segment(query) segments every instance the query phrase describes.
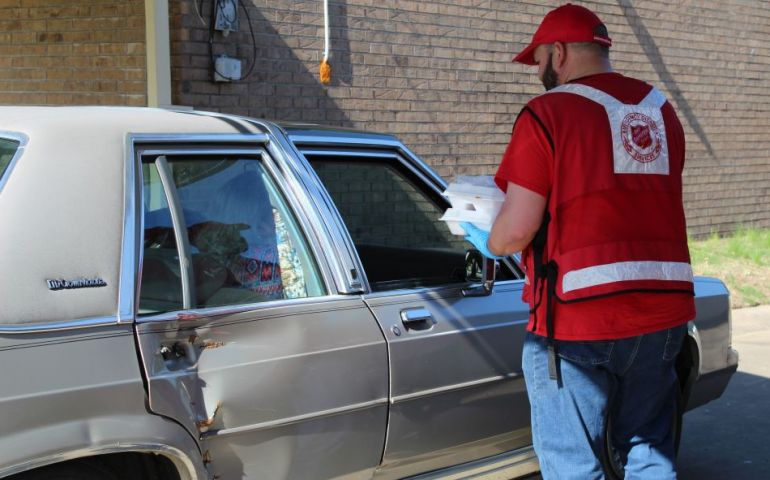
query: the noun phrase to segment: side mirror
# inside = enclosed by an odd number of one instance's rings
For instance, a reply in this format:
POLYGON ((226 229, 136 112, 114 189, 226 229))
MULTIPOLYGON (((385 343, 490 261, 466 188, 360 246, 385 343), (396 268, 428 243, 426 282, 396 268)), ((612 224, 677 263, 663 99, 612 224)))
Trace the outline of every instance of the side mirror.
POLYGON ((481 254, 478 250, 472 249, 467 251, 465 260, 466 270, 466 281, 481 282, 480 286, 463 289, 461 293, 465 297, 472 297, 487 296, 491 294, 493 289, 496 271, 496 260, 487 258, 481 254))

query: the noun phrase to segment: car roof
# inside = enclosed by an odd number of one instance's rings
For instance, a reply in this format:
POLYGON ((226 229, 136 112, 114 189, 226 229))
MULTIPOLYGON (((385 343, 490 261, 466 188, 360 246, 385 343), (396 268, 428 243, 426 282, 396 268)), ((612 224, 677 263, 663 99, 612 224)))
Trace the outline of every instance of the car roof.
POLYGON ((373 139, 394 140, 391 135, 365 131, 348 127, 330 126, 304 122, 272 121, 214 112, 200 111, 182 107, 175 108, 122 107, 120 106, 0 106, 0 131, 23 133, 28 136, 37 135, 45 135, 50 131, 79 130, 83 128, 97 128, 102 136, 118 135, 122 138, 127 134, 161 134, 166 133, 181 134, 219 134, 264 133, 273 126, 279 127, 291 137, 306 136, 330 136, 365 137, 373 139))
POLYGON ((76 130, 84 128, 97 128, 100 134, 105 136, 118 135, 122 138, 128 133, 201 133, 261 133, 265 131, 265 122, 249 121, 231 116, 209 112, 139 107, 64 106, 59 107, 0 107, 0 130, 20 132, 29 136, 33 134, 45 136, 52 129, 59 132, 76 130))

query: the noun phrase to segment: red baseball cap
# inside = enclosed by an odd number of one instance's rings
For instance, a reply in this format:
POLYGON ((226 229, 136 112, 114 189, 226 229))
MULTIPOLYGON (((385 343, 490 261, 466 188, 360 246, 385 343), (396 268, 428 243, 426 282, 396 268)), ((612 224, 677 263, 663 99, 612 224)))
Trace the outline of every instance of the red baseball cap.
POLYGON ((534 35, 530 44, 513 59, 513 61, 529 65, 536 65, 533 55, 537 46, 545 44, 551 44, 558 41, 566 43, 575 42, 592 42, 608 46, 612 44, 611 38, 607 35, 606 28, 600 19, 592 12, 584 7, 568 3, 549 12, 543 19, 534 35))

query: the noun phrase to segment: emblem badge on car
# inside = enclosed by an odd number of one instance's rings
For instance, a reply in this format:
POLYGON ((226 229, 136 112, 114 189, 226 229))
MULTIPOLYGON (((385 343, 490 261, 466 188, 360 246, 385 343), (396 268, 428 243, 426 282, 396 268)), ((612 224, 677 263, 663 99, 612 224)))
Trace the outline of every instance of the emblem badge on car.
POLYGON ((96 278, 81 278, 73 280, 57 279, 48 279, 46 280, 49 290, 55 291, 59 290, 68 289, 93 288, 108 286, 107 285, 106 281, 98 277, 96 278))

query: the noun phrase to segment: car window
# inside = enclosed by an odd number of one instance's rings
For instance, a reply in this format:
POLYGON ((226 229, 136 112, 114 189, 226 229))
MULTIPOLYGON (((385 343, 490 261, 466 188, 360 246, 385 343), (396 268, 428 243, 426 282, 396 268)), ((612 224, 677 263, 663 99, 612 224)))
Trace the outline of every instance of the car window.
POLYGON ((195 158, 179 156, 168 156, 143 162, 144 251, 140 297, 140 313, 147 314, 183 309, 183 254, 179 244, 180 238, 190 253, 192 274, 193 308, 249 304, 266 301, 320 296, 326 293, 318 270, 292 212, 258 159, 218 157, 195 158), (177 213, 184 231, 175 231, 170 204, 179 206, 177 213), (163 185, 164 169, 174 185, 163 185))
POLYGON ((9 166, 19 146, 19 142, 14 140, 6 139, 0 139, 0 181, 3 178, 5 173, 9 166))
POLYGON ((374 158, 351 158, 307 154, 308 159, 337 206, 349 231, 373 290, 385 290, 397 288, 412 288, 465 281, 465 254, 470 245, 462 237, 451 234, 445 222, 438 220, 449 206, 445 199, 421 184, 400 162, 374 158))

